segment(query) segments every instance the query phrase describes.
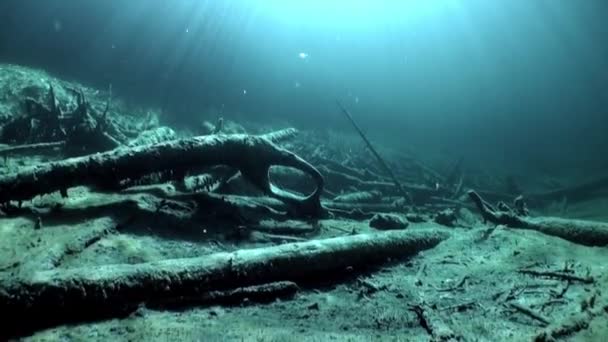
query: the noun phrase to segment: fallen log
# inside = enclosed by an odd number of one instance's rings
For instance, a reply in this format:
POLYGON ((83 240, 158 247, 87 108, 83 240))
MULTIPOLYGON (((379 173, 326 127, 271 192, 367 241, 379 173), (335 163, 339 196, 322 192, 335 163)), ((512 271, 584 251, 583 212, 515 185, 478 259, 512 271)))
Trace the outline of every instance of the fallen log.
POLYGON ((0 203, 14 201, 29 200, 35 196, 60 191, 63 195, 67 195, 67 189, 77 186, 115 187, 120 181, 138 179, 147 175, 157 173, 169 174, 172 179, 181 180, 191 171, 214 165, 226 165, 240 170, 244 177, 266 194, 289 204, 298 215, 315 216, 321 212, 320 196, 323 191, 324 180, 322 176, 312 165, 293 153, 281 148, 262 136, 238 135, 214 135, 175 140, 149 145, 129 147, 121 147, 107 152, 72 158, 61 161, 45 163, 22 169, 16 172, 0 176, 0 203), (306 197, 300 197, 276 187, 270 183, 268 172, 272 165, 292 167, 310 175, 316 184, 315 192, 306 197))
POLYGON ((528 229, 535 230, 547 235, 556 236, 572 242, 588 246, 604 246, 608 245, 608 223, 583 220, 567 219, 555 217, 542 217, 532 218, 525 216, 518 215, 513 211, 501 211, 496 209, 481 198, 476 192, 471 190, 468 194, 470 198, 474 203, 484 219, 495 224, 501 224, 511 228, 528 229))
POLYGON ((3 321, 3 333, 12 336, 28 333, 41 328, 69 322, 119 316, 130 312, 142 303, 195 298, 211 291, 219 291, 279 281, 291 281, 309 283, 319 279, 326 281, 346 272, 362 271, 387 261, 411 256, 423 250, 432 248, 449 237, 448 233, 440 231, 388 231, 375 234, 363 234, 260 248, 218 253, 195 258, 175 259, 139 264, 108 265, 61 270, 39 271, 29 277, 5 278, 0 280, 0 307, 11 315, 3 321))

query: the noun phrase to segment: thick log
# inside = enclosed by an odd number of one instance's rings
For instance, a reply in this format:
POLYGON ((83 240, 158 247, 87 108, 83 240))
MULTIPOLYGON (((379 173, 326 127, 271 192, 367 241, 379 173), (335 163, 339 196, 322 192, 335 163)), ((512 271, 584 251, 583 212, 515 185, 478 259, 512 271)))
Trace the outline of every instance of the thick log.
POLYGON ((340 273, 365 270, 384 262, 410 256, 435 246, 450 236, 442 231, 389 231, 375 234, 364 234, 280 245, 271 247, 217 253, 196 258, 176 259, 140 264, 109 265, 63 270, 40 271, 27 278, 7 278, 0 280, 0 307, 10 315, 3 322, 3 326, 11 335, 20 334, 47 326, 82 320, 117 316, 129 312, 142 303, 198 297, 212 291, 218 291, 278 281, 312 282, 319 279, 334 279, 340 273))
POLYGON ((117 184, 124 180, 138 179, 146 175, 157 173, 170 174, 172 179, 182 179, 190 171, 214 165, 225 165, 238 169, 248 180, 265 193, 290 204, 302 215, 316 215, 321 211, 320 196, 323 191, 323 177, 312 165, 293 153, 279 147, 263 136, 237 135, 215 135, 168 141, 156 144, 130 147, 122 147, 103 153, 67 159, 62 161, 46 163, 22 169, 15 173, 0 176, 0 203, 16 200, 27 200, 39 195, 60 191, 65 195, 68 188, 79 186, 100 186, 105 187, 117 184), (270 185, 268 171, 274 165, 293 167, 310 175, 318 186, 309 197, 302 198, 270 185))
POLYGON ((475 191, 469 191, 468 195, 480 212, 485 221, 491 222, 495 224, 501 224, 511 228, 528 229, 535 230, 547 235, 556 236, 572 242, 588 246, 604 246, 608 245, 608 223, 583 220, 568 219, 553 217, 542 217, 532 218, 525 216, 519 215, 512 211, 499 211, 485 201, 475 191))

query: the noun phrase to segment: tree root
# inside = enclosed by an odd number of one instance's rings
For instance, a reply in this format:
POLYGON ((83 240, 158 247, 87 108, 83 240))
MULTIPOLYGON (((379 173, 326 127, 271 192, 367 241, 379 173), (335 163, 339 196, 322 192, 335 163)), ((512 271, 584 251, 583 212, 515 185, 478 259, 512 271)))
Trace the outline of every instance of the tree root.
POLYGON ((217 165, 227 165, 240 170, 243 176, 263 192, 290 205, 296 215, 309 216, 319 216, 322 212, 319 195, 323 192, 324 180, 320 173, 311 165, 298 156, 277 146, 267 139, 259 136, 239 135, 209 136, 169 141, 157 144, 132 147, 124 147, 98 154, 67 159, 62 161, 46 163, 23 169, 15 173, 0 176, 0 203, 30 199, 34 196, 59 191, 65 196, 69 188, 76 186, 86 186, 115 187, 122 180, 132 180, 156 173, 170 174, 172 179, 183 179, 188 172, 205 167, 217 165), (293 167, 310 175, 316 183, 316 191, 304 198, 300 197, 272 185, 269 180, 269 168, 274 165, 293 167))
POLYGON ((470 198, 474 203, 484 219, 495 224, 501 224, 511 228, 526 229, 535 230, 547 235, 556 236, 572 242, 588 246, 604 246, 608 245, 608 223, 550 217, 543 217, 531 218, 524 216, 520 216, 511 210, 503 211, 496 209, 488 203, 483 200, 475 191, 469 191, 468 194, 470 198))
POLYGON ((411 256, 423 250, 432 248, 450 236, 444 232, 432 231, 423 232, 391 231, 375 234, 365 234, 281 245, 272 247, 218 253, 195 258, 165 260, 151 263, 114 265, 37 272, 27 278, 5 278, 0 280, 0 307, 11 315, 3 323, 5 333, 13 335, 20 334, 47 326, 82 320, 117 316, 131 311, 142 303, 173 299, 199 297, 210 291, 220 291, 278 281, 302 281, 311 282, 317 279, 327 279, 354 268, 360 271, 387 261, 411 256))

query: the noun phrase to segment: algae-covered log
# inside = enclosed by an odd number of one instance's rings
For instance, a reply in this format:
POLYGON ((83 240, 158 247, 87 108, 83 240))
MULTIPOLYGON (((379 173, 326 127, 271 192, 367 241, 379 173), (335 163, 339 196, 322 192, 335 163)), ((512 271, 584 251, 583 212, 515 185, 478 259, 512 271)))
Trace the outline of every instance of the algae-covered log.
POLYGON ((214 165, 225 165, 236 168, 251 182, 265 193, 288 203, 297 209, 299 213, 316 215, 321 209, 319 197, 323 190, 323 179, 320 173, 310 164, 295 154, 277 146, 270 139, 263 136, 239 135, 214 135, 175 140, 150 145, 127 147, 121 147, 111 151, 42 164, 22 169, 15 173, 0 176, 0 202, 28 200, 35 196, 58 191, 65 195, 68 188, 79 186, 112 186, 124 180, 138 179, 146 175, 157 173, 169 174, 171 179, 182 179, 188 172, 214 165), (311 176, 317 185, 316 190, 306 198, 301 198, 270 185, 268 171, 274 165, 293 167, 311 176))
POLYGON ((327 280, 348 269, 361 270, 391 260, 414 255, 420 251, 434 247, 450 235, 444 232, 436 231, 419 232, 401 231, 390 231, 376 234, 363 234, 260 248, 218 253, 195 258, 176 259, 140 264, 110 265, 63 270, 40 271, 27 278, 0 280, 0 307, 9 315, 3 322, 4 327, 11 330, 12 335, 19 334, 39 328, 78 320, 117 316, 136 308, 140 303, 170 300, 174 303, 182 298, 195 298, 211 291, 224 290, 278 281, 312 282, 316 279, 327 280))

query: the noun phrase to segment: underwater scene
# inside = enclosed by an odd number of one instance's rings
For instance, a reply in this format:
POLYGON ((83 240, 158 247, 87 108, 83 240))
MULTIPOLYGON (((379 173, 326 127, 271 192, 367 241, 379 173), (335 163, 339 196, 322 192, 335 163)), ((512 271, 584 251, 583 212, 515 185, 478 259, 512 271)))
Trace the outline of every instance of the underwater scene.
POLYGON ((608 341, 608 1, 503 0, 1 0, 0 9, 0 340, 18 341, 608 341))

